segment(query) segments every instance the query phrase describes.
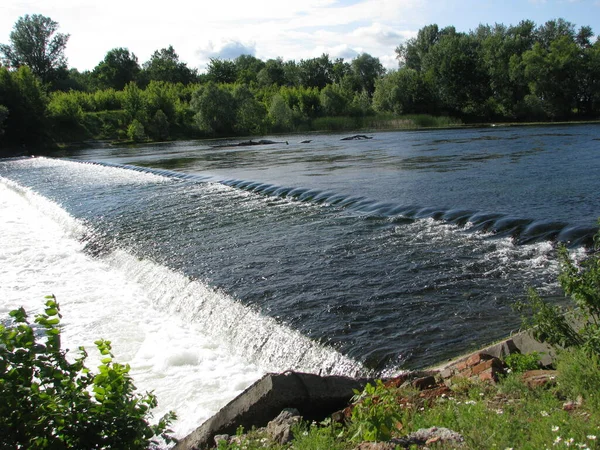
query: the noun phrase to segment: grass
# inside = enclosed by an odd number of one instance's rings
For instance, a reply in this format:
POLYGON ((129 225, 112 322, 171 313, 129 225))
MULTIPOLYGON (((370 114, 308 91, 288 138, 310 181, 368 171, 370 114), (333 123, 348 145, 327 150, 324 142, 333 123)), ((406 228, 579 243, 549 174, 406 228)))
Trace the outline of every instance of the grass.
MULTIPOLYGON (((404 436, 421 428, 444 427, 460 433, 466 441, 459 448, 474 449, 600 449, 600 363, 597 357, 590 357, 581 350, 563 351, 559 356, 557 384, 551 386, 531 388, 522 381, 522 372, 514 371, 503 378, 495 385, 465 379, 451 386, 450 391, 430 400, 413 388, 387 388, 381 383, 367 388, 354 408, 352 416, 345 425, 332 424, 330 420, 320 424, 303 422, 294 429, 295 440, 285 445, 274 444, 262 430, 255 430, 245 435, 240 434, 232 444, 222 443, 220 450, 286 449, 305 450, 353 450, 362 441, 386 440, 404 436)), ((458 448, 440 442, 428 448, 458 448)))

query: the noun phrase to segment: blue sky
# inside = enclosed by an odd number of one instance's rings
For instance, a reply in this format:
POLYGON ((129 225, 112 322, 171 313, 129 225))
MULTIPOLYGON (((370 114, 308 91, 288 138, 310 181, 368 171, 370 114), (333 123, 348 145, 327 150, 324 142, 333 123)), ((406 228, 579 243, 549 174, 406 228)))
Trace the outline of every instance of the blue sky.
POLYGON ((377 56, 388 69, 396 67, 394 48, 415 34, 425 25, 436 23, 441 27, 453 25, 460 31, 468 31, 482 24, 502 23, 509 26, 527 18, 540 25, 548 20, 561 17, 578 26, 589 25, 596 34, 600 33, 600 0, 352 0, 305 0, 293 3, 282 0, 211 0, 102 0, 3 0, 0 5, 0 43, 7 43, 14 24, 21 15, 38 13, 50 17, 61 25, 59 31, 71 35, 66 52, 70 66, 82 70, 91 69, 103 59, 107 51, 116 47, 126 47, 137 55, 140 63, 148 60, 153 51, 172 45, 184 62, 203 71, 210 57, 233 58, 244 52, 262 59, 278 57, 298 60, 328 53, 331 58, 342 57, 349 60, 363 51, 377 56))

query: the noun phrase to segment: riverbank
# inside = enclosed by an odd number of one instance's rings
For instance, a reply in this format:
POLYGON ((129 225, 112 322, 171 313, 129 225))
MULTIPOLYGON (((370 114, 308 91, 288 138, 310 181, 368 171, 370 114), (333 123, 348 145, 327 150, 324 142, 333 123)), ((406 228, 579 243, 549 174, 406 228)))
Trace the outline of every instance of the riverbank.
POLYGON ((592 376, 586 386, 580 385, 581 377, 573 377, 573 373, 589 373, 599 369, 596 361, 595 366, 580 352, 564 354, 556 360, 553 350, 525 333, 520 333, 503 341, 425 371, 410 371, 385 380, 355 379, 289 373, 265 376, 189 436, 179 442, 175 449, 217 448, 221 450, 287 449, 304 450, 324 449, 335 450, 392 450, 400 448, 453 448, 470 449, 493 448, 596 448, 600 431, 600 402, 597 398, 598 376, 592 376), (349 402, 339 409, 339 399, 346 396, 349 402), (365 386, 359 396, 356 385, 365 386))
MULTIPOLYGON (((600 125, 600 120, 545 122, 497 122, 465 123, 460 120, 446 116, 433 116, 425 114, 396 116, 388 114, 381 114, 374 116, 350 117, 326 117, 318 118, 289 130, 269 133, 269 136, 287 136, 311 134, 354 132, 366 133, 398 131, 420 131, 454 129, 499 128, 506 127, 548 127, 557 126, 600 125)), ((44 141, 37 145, 11 147, 0 149, 0 157, 28 156, 33 154, 56 155, 91 147, 130 146, 173 142, 191 140, 211 140, 236 139, 245 140, 263 137, 265 133, 240 136, 234 135, 204 136, 197 133, 182 134, 170 139, 151 139, 147 136, 141 139, 122 138, 93 134, 82 140, 68 140, 44 141)))

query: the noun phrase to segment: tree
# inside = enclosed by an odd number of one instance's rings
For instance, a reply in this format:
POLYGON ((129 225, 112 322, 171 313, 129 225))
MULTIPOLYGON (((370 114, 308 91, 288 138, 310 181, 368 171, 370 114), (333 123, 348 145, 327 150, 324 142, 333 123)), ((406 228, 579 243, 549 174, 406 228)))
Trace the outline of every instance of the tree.
POLYGON ((255 98, 250 91, 245 85, 237 85, 233 91, 233 96, 236 106, 236 110, 235 131, 239 134, 257 134, 264 131, 267 112, 265 105, 257 100, 255 98))
POLYGON ((424 27, 419 30, 417 37, 409 39, 406 43, 399 46, 395 50, 400 67, 405 67, 419 71, 421 71, 422 62, 433 46, 437 43, 441 36, 439 28, 437 24, 433 24, 424 27))
POLYGON ((163 81, 167 82, 188 84, 196 81, 197 75, 195 70, 189 69, 185 63, 179 61, 179 57, 172 46, 158 50, 153 53, 149 61, 145 62, 143 66, 145 77, 148 81, 163 81))
POLYGON ((239 55, 234 61, 236 69, 237 77, 237 82, 249 85, 257 81, 257 76, 260 71, 266 65, 263 61, 253 56, 249 55, 239 55))
POLYGON ((127 115, 130 120, 136 119, 140 121, 145 121, 147 116, 147 100, 144 92, 139 88, 135 82, 129 82, 123 90, 122 99, 122 106, 127 115))
POLYGON ((531 90, 541 101, 546 114, 553 119, 569 117, 576 106, 579 89, 578 81, 582 58, 580 50, 573 38, 566 35, 562 35, 550 43, 549 50, 538 42, 534 45, 533 49, 523 54, 523 61, 525 65, 525 75, 530 84, 531 90))
POLYGON ((10 35, 11 45, 0 44, 0 51, 3 55, 2 61, 8 68, 16 69, 22 66, 28 66, 34 75, 38 76, 44 83, 50 83, 56 80, 61 71, 66 71, 67 62, 64 52, 69 36, 68 34, 56 33, 58 23, 49 18, 38 14, 26 15, 18 19, 10 35))
POLYGON ((137 80, 140 70, 137 57, 126 48, 115 48, 108 51, 103 61, 98 64, 94 69, 92 75, 96 82, 99 88, 105 89, 110 88, 117 90, 121 90, 129 83, 137 80))
POLYGON ((350 67, 351 67, 351 73, 356 81, 358 87, 357 91, 362 90, 366 91, 369 95, 373 94, 375 87, 375 81, 385 73, 385 70, 380 62, 379 58, 373 57, 367 53, 363 53, 352 60, 350 67))
POLYGON ((235 83, 237 76, 236 65, 233 61, 227 60, 223 60, 219 58, 211 58, 207 66, 207 75, 209 80, 216 83, 235 83))
POLYGON ((486 100, 490 97, 489 84, 489 76, 482 63, 481 52, 481 45, 474 36, 455 32, 451 30, 441 37, 434 47, 432 47, 422 62, 422 68, 426 73, 426 77, 431 77, 434 81, 438 95, 443 105, 450 111, 455 111, 464 114, 479 116, 486 114, 485 108, 486 100))
POLYGON ((257 80, 260 85, 265 87, 273 85, 281 86, 285 84, 286 80, 286 75, 283 62, 281 58, 275 59, 270 59, 266 62, 264 67, 258 72, 257 76, 257 80))
POLYGON ((8 114, 5 118, 4 126, 5 132, 0 141, 0 147, 19 146, 42 143, 47 136, 46 131, 46 116, 47 96, 38 77, 34 75, 28 66, 21 66, 18 70, 10 72, 5 67, 0 67, 0 104, 8 110, 8 114))
POLYGON ((300 85, 308 87, 315 87, 321 89, 332 82, 333 63, 330 60, 328 54, 323 54, 321 57, 305 60, 301 60, 298 65, 300 80, 300 85))
POLYGON ((338 84, 330 84, 320 91, 320 102, 323 113, 327 116, 340 116, 346 114, 348 111, 348 106, 352 100, 352 93, 344 89, 338 84))
POLYGON ((284 99, 280 94, 276 94, 272 99, 269 109, 269 117, 276 131, 286 131, 292 128, 293 120, 293 112, 284 99))
POLYGON ((232 134, 234 129, 236 116, 235 101, 231 93, 227 90, 218 86, 214 82, 210 82, 198 89, 193 95, 191 106, 192 110, 196 113, 194 117, 197 125, 200 130, 206 133, 223 135, 232 134))

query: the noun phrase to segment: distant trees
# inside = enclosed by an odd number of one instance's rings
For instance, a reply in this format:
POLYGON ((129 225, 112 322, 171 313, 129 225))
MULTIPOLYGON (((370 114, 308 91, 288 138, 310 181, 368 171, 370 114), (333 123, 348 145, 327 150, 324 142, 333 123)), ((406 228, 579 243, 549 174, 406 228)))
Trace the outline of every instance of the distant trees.
POLYGON ((364 53, 347 62, 340 58, 331 60, 328 54, 298 61, 276 58, 263 61, 251 55, 242 55, 232 60, 212 58, 201 76, 181 61, 172 45, 158 50, 140 66, 137 56, 124 47, 112 48, 92 71, 68 70, 63 52, 69 36, 57 32, 58 24, 47 17, 35 15, 19 18, 11 35, 11 45, 0 45, 4 67, 0 68, 0 147, 30 145, 54 139, 61 141, 89 138, 140 140, 229 135, 241 135, 309 129, 321 125, 359 123, 362 117, 378 114, 415 114, 451 115, 472 121, 507 120, 555 120, 598 117, 600 113, 600 38, 592 42, 594 34, 590 27, 579 28, 560 18, 538 26, 527 20, 513 26, 482 25, 467 33, 458 31, 453 27, 440 28, 434 24, 423 27, 416 36, 396 48, 399 68, 387 72, 377 57, 364 53), (330 120, 325 117, 346 116, 351 120, 330 120))
POLYGON ((158 50, 153 53, 149 61, 145 62, 143 65, 144 78, 149 81, 159 81, 188 84, 196 81, 197 77, 197 72, 187 67, 186 63, 179 61, 179 57, 172 46, 158 50))
POLYGON ((468 33, 459 33, 452 26, 440 30, 437 25, 429 25, 419 30, 417 37, 409 40, 396 49, 400 70, 386 76, 384 81, 378 83, 374 94, 375 106, 379 111, 419 112, 426 103, 429 113, 446 112, 472 120, 552 120, 597 116, 600 112, 597 93, 600 76, 597 55, 600 43, 591 44, 593 33, 590 27, 581 27, 577 32, 574 25, 562 19, 548 21, 537 28, 532 21, 523 21, 514 27, 497 24, 493 27, 482 25, 468 33), (415 96, 414 87, 420 92, 415 96))
POLYGON ((4 129, 0 136, 0 148, 9 146, 18 147, 29 144, 39 144, 47 138, 47 127, 46 108, 48 99, 40 80, 27 66, 22 66, 14 71, 10 71, 0 66, 0 128, 4 129))
POLYGON ((0 53, 2 53, 2 64, 11 69, 17 69, 23 66, 28 66, 32 73, 41 79, 42 83, 51 83, 65 75, 67 68, 67 62, 64 52, 69 38, 68 34, 57 33, 58 23, 49 18, 39 14, 26 15, 18 19, 10 35, 11 44, 0 44, 0 53))
POLYGON ((138 63, 138 58, 126 48, 119 47, 109 50, 104 58, 94 69, 92 73, 92 77, 98 88, 102 89, 111 88, 118 90, 122 90, 128 83, 137 81, 141 69, 138 63))

